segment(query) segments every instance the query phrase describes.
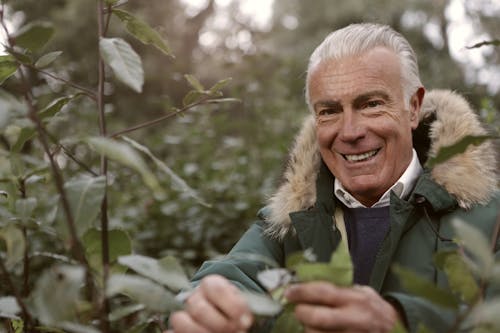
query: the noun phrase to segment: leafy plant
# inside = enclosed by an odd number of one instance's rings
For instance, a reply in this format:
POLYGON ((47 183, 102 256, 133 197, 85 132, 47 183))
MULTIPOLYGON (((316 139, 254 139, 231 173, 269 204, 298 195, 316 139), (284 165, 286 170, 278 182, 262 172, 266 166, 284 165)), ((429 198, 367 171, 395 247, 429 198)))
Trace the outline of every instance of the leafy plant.
POLYGON ((65 53, 60 50, 44 52, 58 28, 47 21, 29 22, 14 32, 8 30, 5 15, 7 6, 2 0, 0 10, 0 26, 7 38, 6 55, 0 56, 0 85, 16 86, 14 95, 0 89, 0 101, 9 113, 1 113, 0 134, 6 149, 0 149, 0 180, 2 184, 0 215, 0 274, 6 283, 0 289, 9 295, 0 297, 0 318, 4 318, 8 331, 49 332, 135 332, 164 330, 166 315, 181 306, 174 296, 177 291, 191 289, 184 270, 175 257, 168 256, 160 260, 134 254, 130 230, 110 225, 109 203, 115 177, 138 175, 149 192, 151 200, 162 201, 166 199, 164 190, 156 174, 158 169, 172 178, 179 191, 186 193, 198 203, 209 206, 188 184, 147 147, 123 134, 152 126, 202 105, 237 101, 223 97, 222 90, 230 80, 225 78, 206 90, 194 76, 186 74, 185 78, 194 90, 188 93, 180 107, 172 107, 167 115, 112 133, 108 132, 105 108, 110 106, 104 86, 113 84, 111 77, 136 93, 141 93, 145 80, 142 59, 127 40, 118 36, 108 36, 113 15, 136 41, 153 46, 171 60, 174 56, 167 42, 160 33, 130 12, 119 8, 127 1, 99 0, 97 4, 98 35, 95 42, 99 44, 98 81, 95 88, 88 88, 86 83, 75 83, 53 70, 65 53), (78 121, 92 110, 98 122, 94 124, 96 134, 76 134, 78 121), (49 80, 44 86, 34 82, 40 77, 58 81, 62 88, 52 92, 49 80), (69 128, 69 134, 60 128, 69 128))

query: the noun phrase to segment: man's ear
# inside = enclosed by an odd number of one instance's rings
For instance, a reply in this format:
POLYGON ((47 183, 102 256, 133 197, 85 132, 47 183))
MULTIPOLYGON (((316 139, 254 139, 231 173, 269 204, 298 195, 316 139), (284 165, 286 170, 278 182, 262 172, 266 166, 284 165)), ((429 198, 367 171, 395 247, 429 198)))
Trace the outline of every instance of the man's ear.
POLYGON ((423 87, 419 87, 415 93, 414 93, 410 99, 409 108, 410 106, 410 119, 413 130, 414 129, 418 126, 419 120, 419 115, 422 105, 423 100, 425 93, 425 88, 423 87))

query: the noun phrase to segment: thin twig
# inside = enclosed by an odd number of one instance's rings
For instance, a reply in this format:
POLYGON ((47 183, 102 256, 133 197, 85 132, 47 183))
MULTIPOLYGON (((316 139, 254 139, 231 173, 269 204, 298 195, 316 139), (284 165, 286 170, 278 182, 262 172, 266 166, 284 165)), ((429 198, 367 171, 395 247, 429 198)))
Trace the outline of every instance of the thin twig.
POLYGON ((85 95, 92 99, 92 100, 96 101, 97 99, 95 92, 91 90, 73 82, 58 76, 29 64, 30 65, 25 65, 28 67, 44 75, 46 75, 56 80, 63 82, 72 87, 80 91, 85 95))
POLYGON ((104 28, 104 30, 100 36, 104 37, 107 34, 111 18, 112 14, 112 5, 108 5, 106 11, 106 20, 104 28))
POLYGON ((140 129, 152 126, 164 121, 168 119, 176 116, 196 106, 208 103, 208 99, 211 97, 206 98, 199 101, 188 105, 182 108, 153 120, 145 122, 123 130, 114 133, 109 135, 110 138, 114 138, 121 135, 140 129))
POLYGON ((7 286, 13 294, 21 310, 23 318, 27 325, 27 328, 31 327, 33 319, 28 311, 26 306, 23 301, 11 278, 7 269, 4 264, 2 257, 0 255, 0 274, 1 272, 3 276, 4 275, 7 286))
POLYGON ((100 176, 83 162, 76 157, 67 147, 59 142, 56 137, 49 132, 47 130, 47 135, 51 141, 63 150, 64 154, 72 160, 83 169, 90 174, 95 177, 100 176))
MULTIPOLYGON (((101 243, 102 247, 103 283, 104 290, 106 289, 109 272, 109 232, 107 194, 107 159, 103 154, 101 157, 101 173, 105 178, 106 186, 105 186, 103 199, 101 203, 101 243)), ((98 68, 98 79, 97 100, 99 116, 99 120, 100 134, 105 137, 107 133, 104 105, 104 97, 105 71, 103 58, 99 55, 98 68)), ((109 23, 111 14, 111 6, 107 6, 108 10, 105 20, 104 15, 104 5, 103 0, 99 0, 97 5, 98 25, 98 39, 105 38, 109 23)), ((104 296, 102 300, 101 323, 101 328, 104 333, 110 332, 109 316, 110 310, 108 299, 104 296)))
POLYGON ((75 251, 75 255, 80 262, 87 267, 88 267, 83 250, 80 243, 77 235, 75 223, 65 189, 64 188, 64 182, 59 168, 50 150, 45 129, 38 115, 38 111, 35 106, 31 96, 28 82, 24 74, 21 65, 20 72, 21 80, 24 86, 24 96, 28 105, 29 113, 29 117, 35 125, 39 139, 46 154, 49 160, 57 190, 59 194, 69 231, 70 235, 70 248, 75 251))
POLYGON ((500 236, 500 211, 497 216, 496 224, 494 230, 491 241, 491 248, 492 252, 495 252, 496 248, 496 244, 500 236))

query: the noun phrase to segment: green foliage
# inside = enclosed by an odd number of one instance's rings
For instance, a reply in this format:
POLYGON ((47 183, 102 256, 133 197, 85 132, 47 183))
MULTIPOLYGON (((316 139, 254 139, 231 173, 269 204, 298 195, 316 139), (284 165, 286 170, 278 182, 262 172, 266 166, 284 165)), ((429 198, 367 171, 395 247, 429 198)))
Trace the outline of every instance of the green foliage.
POLYGON ((36 68, 42 69, 47 67, 51 65, 63 52, 61 51, 53 51, 55 52, 50 52, 40 57, 34 64, 36 68))
POLYGON ((152 190, 158 193, 161 191, 157 180, 155 176, 151 171, 140 155, 133 149, 129 145, 110 139, 99 137, 91 137, 86 140, 91 148, 100 154, 104 155, 110 159, 130 168, 138 172, 142 177, 146 185, 152 190))
POLYGON ((8 269, 12 269, 15 265, 23 259, 25 252, 25 245, 26 241, 22 232, 19 228, 12 224, 5 227, 0 228, 0 239, 4 239, 6 246, 6 260, 5 264, 8 269))
POLYGON ((0 56, 0 85, 4 83, 4 81, 14 74, 17 70, 18 69, 18 65, 15 61, 13 57, 10 55, 6 55, 4 56, 0 56))
POLYGON ((15 319, 19 317, 15 316, 22 311, 21 310, 15 298, 11 296, 6 296, 8 297, 0 297, 0 318, 4 318, 15 319))
POLYGON ((427 167, 432 168, 436 165, 444 162, 456 155, 462 153, 471 145, 478 145, 489 139, 494 139, 498 137, 494 136, 488 135, 477 136, 467 135, 454 144, 447 146, 442 147, 439 151, 435 157, 430 158, 427 162, 427 167))
POLYGON ((101 56, 108 66, 109 65, 117 79, 135 91, 139 93, 141 92, 144 81, 144 75, 141 58, 139 56, 126 41, 120 38, 101 38, 99 42, 101 56))
POLYGON ((173 55, 166 41, 162 38, 158 32, 153 29, 147 24, 141 20, 135 17, 131 14, 123 10, 113 9, 113 13, 122 21, 126 24, 126 28, 129 33, 140 41, 145 44, 151 44, 157 48, 166 55, 173 57, 173 55))
POLYGON ((156 282, 165 286, 171 290, 176 291, 183 289, 188 290, 192 288, 182 268, 174 257, 166 257, 160 260, 156 260, 151 258, 139 255, 131 255, 129 256, 123 256, 118 259, 119 263, 156 282))
POLYGON ((406 290, 413 294, 427 299, 437 305, 457 310, 459 304, 456 298, 448 291, 437 287, 433 282, 425 280, 411 271, 400 266, 396 265, 393 268, 394 272, 399 276, 401 283, 406 290))
MULTIPOLYGON (((307 113, 303 100, 303 76, 307 55, 328 30, 345 23, 375 18, 399 27, 416 47, 422 64, 424 83, 468 92, 472 104, 478 104, 478 95, 486 99, 481 115, 496 126, 498 96, 481 91, 481 85, 466 86, 460 68, 451 61, 446 49, 435 48, 423 34, 425 23, 408 28, 398 20, 405 14, 419 13, 427 18, 421 22, 438 22, 442 8, 426 1, 408 6, 399 1, 388 0, 368 13, 361 1, 342 1, 333 8, 330 2, 275 1, 274 24, 267 33, 240 20, 240 15, 226 15, 231 28, 220 30, 212 25, 210 6, 193 17, 179 1, 140 2, 105 0, 104 16, 114 15, 99 46, 95 7, 84 1, 58 1, 18 0, 6 2, 6 15, 22 12, 21 28, 11 34, 17 46, 6 46, 7 55, 0 56, 0 216, 0 228, 6 236, 0 238, 0 260, 4 260, 13 284, 23 295, 33 319, 28 321, 17 307, 8 314, 23 319, 10 321, 17 330, 53 332, 94 332, 105 316, 101 301, 104 295, 103 232, 109 244, 110 274, 123 274, 128 268, 138 275, 118 275, 109 296, 111 331, 130 332, 160 331, 165 312, 178 306, 167 290, 187 286, 183 271, 191 269, 207 258, 227 252, 255 216, 255 212, 275 187, 286 150, 302 119, 307 113), (68 251, 67 222, 48 156, 55 158, 65 188, 88 266, 83 281, 74 248, 68 251), (97 122, 97 73, 99 52, 107 65, 103 99, 109 129, 116 132, 158 117, 158 126, 139 126, 132 136, 111 140, 101 133, 97 122), (151 278, 149 272, 118 264, 118 257, 140 253, 171 276, 168 286, 151 278), (47 135, 49 150, 45 151, 23 92, 29 90, 36 113, 47 135), (106 184, 99 180, 100 158, 99 154, 111 159, 106 184), (49 297, 45 313, 35 307, 35 295, 49 297), (213 33, 218 41, 211 46, 200 45, 197 41, 213 33), (301 23, 292 31, 280 22, 291 17, 301 23), (69 313, 53 304, 60 293, 69 313), (97 223, 107 216, 110 229, 107 233, 97 223), (173 254, 185 268, 168 260, 156 260, 173 254), (168 302, 157 299, 155 290, 168 293, 168 302), (246 49, 239 39, 249 34, 251 47, 246 49), (51 318, 67 318, 54 324, 37 325, 51 318), (100 210, 104 192, 108 203, 107 214, 100 210), (241 103, 230 103, 238 100, 223 97, 223 93, 242 98, 241 103), (62 283, 55 272, 74 282, 62 283), (107 77, 110 73, 123 85, 107 77), (153 45, 159 52, 142 44, 153 45), (121 33, 124 25, 129 35, 121 33), (129 88, 142 94, 131 94, 129 88), (47 296, 41 289, 43 281, 47 296)), ((274 297, 281 300, 285 284, 296 281, 297 277, 288 270, 274 273, 274 297)), ((254 310, 273 314, 277 303, 251 295, 248 300, 254 310)), ((483 276, 473 251, 468 251, 464 262, 478 280, 483 276)), ((450 282, 459 298, 474 299, 464 289, 471 284, 468 279, 450 282)), ((316 268, 311 279, 333 269, 318 267, 307 252, 298 262, 316 268)), ((463 267, 453 259, 443 265, 451 272, 462 271, 463 267)), ((500 269, 497 263, 491 270, 491 280, 499 281, 500 269)), ((14 295, 9 286, 1 284, 0 295, 14 295)), ((280 317, 286 323, 293 319, 293 309, 285 305, 290 318, 280 317)))
POLYGON ((474 276, 462 257, 456 251, 444 251, 436 254, 434 258, 437 267, 445 272, 448 279, 451 290, 459 295, 460 299, 468 304, 472 304, 476 300, 479 295, 480 291, 474 276))
POLYGON ((18 30, 14 36, 15 41, 15 45, 23 48, 33 52, 37 51, 43 47, 51 38, 54 34, 55 30, 51 22, 31 22, 18 30))
POLYGON ((164 313, 177 309, 180 305, 175 299, 174 295, 166 290, 161 286, 146 278, 133 275, 119 274, 113 274, 107 282, 106 296, 111 297, 120 294, 126 295, 135 301, 142 304, 149 310, 164 313))
POLYGON ((33 302, 34 312, 42 324, 51 326, 60 327, 62 323, 76 321, 82 305, 81 288, 84 282, 85 271, 82 267, 63 265, 58 265, 44 271, 38 280, 33 293, 33 302))

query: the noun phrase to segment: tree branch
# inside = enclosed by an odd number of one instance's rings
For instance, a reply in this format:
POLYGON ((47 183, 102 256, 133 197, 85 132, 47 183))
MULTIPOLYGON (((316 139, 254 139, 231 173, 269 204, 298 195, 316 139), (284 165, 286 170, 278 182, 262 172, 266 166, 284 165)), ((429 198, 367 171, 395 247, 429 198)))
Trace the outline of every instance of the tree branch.
POLYGON ((18 304, 21 309, 22 314, 23 318, 27 325, 27 329, 29 330, 33 323, 33 319, 28 311, 26 306, 23 301, 19 293, 14 285, 7 269, 4 264, 2 257, 0 255, 0 274, 1 272, 3 276, 4 275, 7 286, 14 295, 18 304))
MULTIPOLYGON (((105 186, 103 199, 101 203, 101 236, 102 254, 103 276, 103 289, 106 289, 109 272, 109 232, 107 194, 107 159, 103 154, 101 157, 101 175, 104 175, 106 186, 105 186)), ((99 124, 101 136, 106 136, 107 132, 104 105, 104 95, 105 73, 104 61, 99 53, 98 70, 98 78, 97 101, 99 116, 99 124)), ((98 40, 105 37, 108 27, 111 15, 111 6, 107 7, 106 20, 104 17, 104 5, 103 0, 98 0, 97 8, 98 22, 98 40)), ((101 328, 104 333, 110 332, 109 318, 110 307, 107 298, 103 295, 102 303, 101 328)))
POLYGON ((121 135, 140 129, 152 126, 157 124, 167 119, 171 118, 180 114, 196 106, 210 103, 210 97, 207 97, 197 102, 187 105, 182 108, 153 120, 142 123, 126 129, 122 130, 109 135, 110 138, 114 138, 121 135))
POLYGON ((44 75, 46 75, 56 80, 63 82, 72 87, 80 91, 85 95, 92 99, 92 100, 96 101, 97 99, 95 92, 89 89, 70 81, 55 75, 51 73, 38 68, 32 65, 25 65, 28 67, 44 75))

